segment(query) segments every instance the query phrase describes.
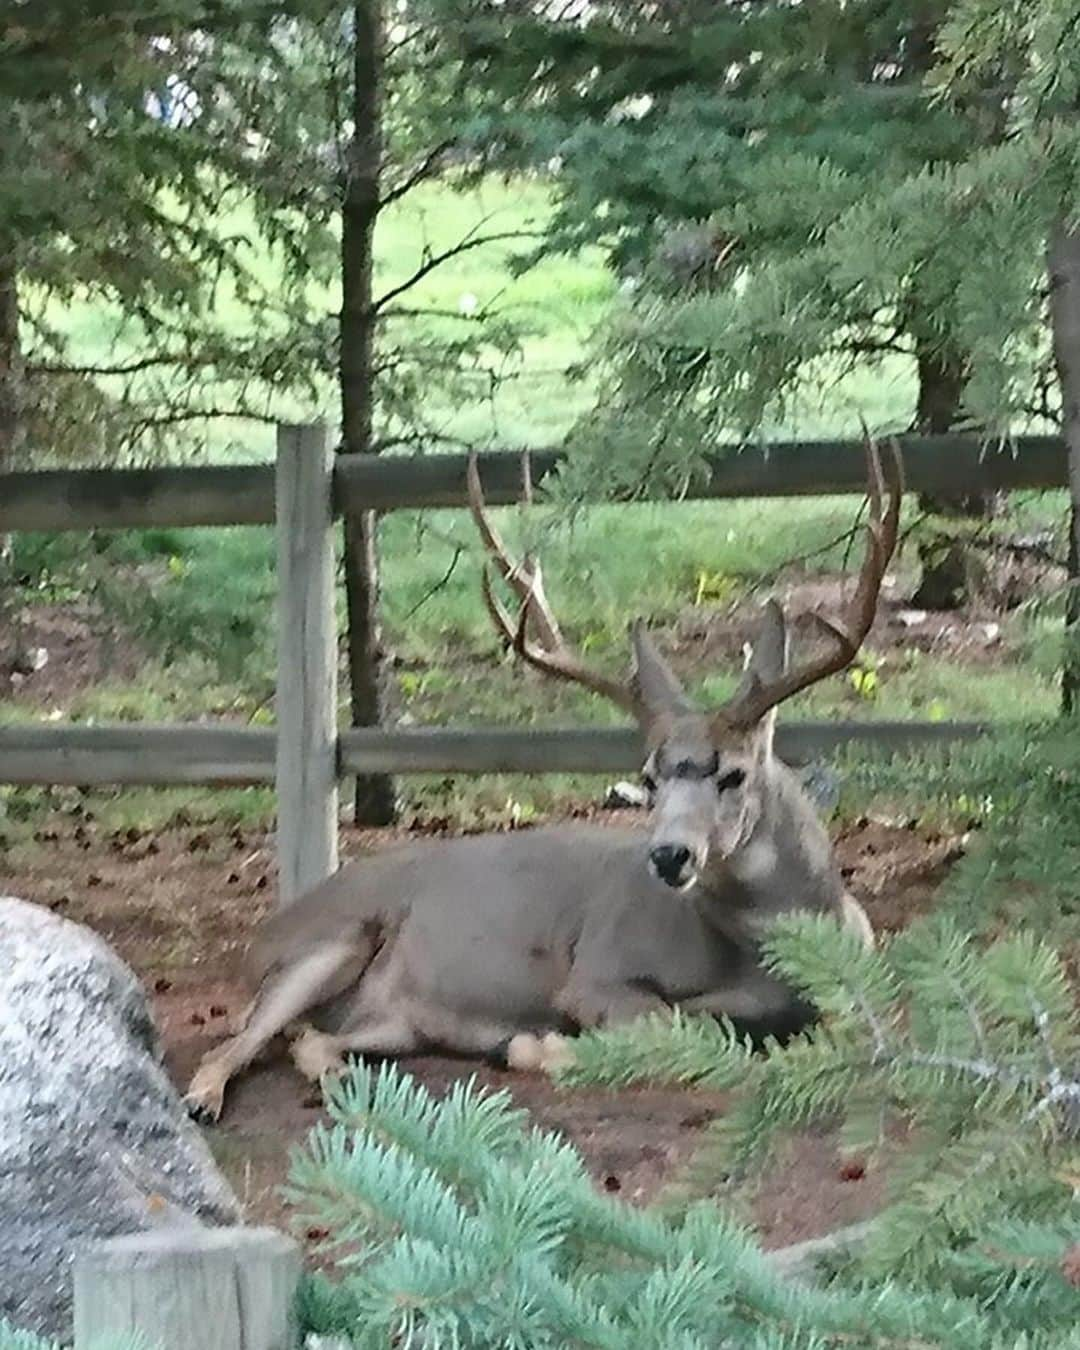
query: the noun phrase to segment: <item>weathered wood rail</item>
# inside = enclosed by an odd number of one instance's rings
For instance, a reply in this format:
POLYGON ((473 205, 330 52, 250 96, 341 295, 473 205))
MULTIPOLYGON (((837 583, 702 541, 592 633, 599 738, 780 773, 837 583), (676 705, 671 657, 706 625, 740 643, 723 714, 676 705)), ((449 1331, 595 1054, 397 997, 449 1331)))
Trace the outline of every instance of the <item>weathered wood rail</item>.
MULTIPOLYGON (((389 728, 337 731, 333 518, 353 512, 464 506, 466 501, 465 456, 385 457, 333 456, 324 426, 279 427, 277 465, 19 473, 0 476, 0 532, 273 524, 278 528, 279 642, 276 730, 217 724, 95 726, 17 725, 0 728, 0 783, 72 785, 277 784, 281 894, 288 900, 336 866, 337 782, 343 776, 374 773, 616 773, 634 769, 642 756, 637 731, 631 728, 389 728)), ((717 454, 684 495, 698 498, 787 497, 863 492, 866 462, 861 442, 789 442, 717 454)), ((988 448, 971 436, 901 437, 908 490, 943 494, 980 489, 1053 489, 1066 484, 1066 452, 1057 437, 1026 437, 1005 448, 988 448)), ((986 729, 978 723, 871 722, 785 723, 778 731, 780 754, 795 765, 857 740, 890 751, 972 738, 986 729)), ((524 453, 504 452, 480 456, 480 473, 488 502, 504 505, 521 499, 526 471, 524 453)), ((528 452, 528 476, 537 483, 557 464, 555 451, 528 452)))
MULTIPOLYGON (((192 723, 177 725, 49 726, 17 724, 0 728, 0 781, 24 785, 257 785, 274 783, 278 736, 273 729, 192 723)), ((644 751, 637 729, 629 727, 510 728, 479 726, 342 730, 337 739, 337 776, 386 772, 416 774, 561 773, 626 773, 639 767, 644 751)), ((974 722, 837 721, 780 723, 776 732, 780 757, 794 765, 804 764, 854 743, 870 743, 884 752, 906 751, 975 738, 988 730, 985 724, 974 722)))
MULTIPOLYGON (((275 468, 270 464, 119 470, 81 470, 16 473, 0 477, 0 532, 273 524, 275 517, 275 468)), ((686 499, 795 497, 863 492, 866 470, 862 444, 854 441, 790 441, 763 448, 734 446, 711 457, 708 474, 688 484, 686 499)), ((1061 488, 1067 484, 1065 449, 1057 437, 1022 437, 1006 448, 988 447, 972 436, 900 437, 908 490, 942 495, 980 491, 1061 488)), ((463 506, 466 502, 465 455, 335 457, 333 506, 335 514, 463 506)), ((522 453, 494 452, 478 456, 486 500, 493 505, 519 501, 522 493, 522 453)), ((529 451, 532 478, 537 483, 557 464, 557 451, 529 451)))

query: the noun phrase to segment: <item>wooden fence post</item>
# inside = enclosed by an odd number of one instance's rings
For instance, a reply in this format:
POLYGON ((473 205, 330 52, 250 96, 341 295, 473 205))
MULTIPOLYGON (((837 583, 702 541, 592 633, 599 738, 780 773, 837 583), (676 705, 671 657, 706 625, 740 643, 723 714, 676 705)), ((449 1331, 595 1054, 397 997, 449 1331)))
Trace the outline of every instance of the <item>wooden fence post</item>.
POLYGON ((296 1242, 271 1228, 204 1228, 195 1225, 154 1230, 91 1243, 76 1254, 74 1264, 74 1348, 80 1350, 131 1340, 157 1350, 295 1350, 300 1340, 294 1305, 303 1262, 296 1242))
POLYGON ((280 903, 288 903, 336 871, 338 856, 337 719, 337 651, 334 542, 332 504, 333 457, 324 425, 279 426, 277 448, 276 499, 278 550, 278 632, 276 789, 280 903))

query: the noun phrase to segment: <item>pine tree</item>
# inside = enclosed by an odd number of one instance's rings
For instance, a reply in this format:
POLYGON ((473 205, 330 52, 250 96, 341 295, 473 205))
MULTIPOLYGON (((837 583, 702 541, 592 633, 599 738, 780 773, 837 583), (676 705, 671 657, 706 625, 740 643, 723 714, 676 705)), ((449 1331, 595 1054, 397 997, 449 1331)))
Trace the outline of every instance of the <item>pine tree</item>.
MULTIPOLYGON (((256 157, 248 153, 252 129, 241 93, 249 69, 269 58, 282 9, 254 0, 136 6, 116 2, 84 7, 48 0, 26 8, 2 30, 0 171, 5 185, 0 210, 0 464, 28 456, 37 464, 71 455, 85 463, 127 454, 136 444, 143 456, 164 452, 191 422, 213 416, 262 413, 266 390, 300 386, 309 372, 269 317, 283 308, 277 292, 262 284, 247 262, 246 242, 222 229, 221 208, 258 193, 263 185, 256 157), (53 315, 71 300, 92 300, 109 311, 120 353, 89 365, 75 354, 53 315), (221 292, 231 292, 262 320, 239 339, 213 318, 221 292), (226 385, 218 405, 200 391, 212 382, 226 385)), ((262 226, 296 262, 306 235, 296 222, 262 211, 262 226)), ((297 13, 319 5, 296 0, 297 13)))
MULTIPOLYGON (((301 341, 296 333, 320 240, 296 211, 285 212, 251 142, 261 104, 246 97, 257 73, 272 88, 275 38, 283 25, 325 7, 323 0, 297 0, 274 7, 261 0, 182 0, 145 6, 114 0, 79 6, 67 0, 37 0, 6 14, 0 29, 0 457, 0 471, 62 462, 88 464, 181 454, 198 444, 197 433, 208 419, 269 418, 281 393, 310 397, 319 372, 310 328, 301 341), (289 262, 281 278, 269 284, 251 264, 248 240, 223 222, 222 211, 240 205, 255 214, 263 237, 289 262), (65 320, 72 303, 94 303, 114 350, 88 358, 69 337, 65 320), (228 296, 247 317, 246 332, 217 319, 221 299, 228 296)), ((0 539, 0 611, 20 642, 9 545, 0 539)))
MULTIPOLYGON (((1071 0, 1038 0, 1001 10, 980 0, 956 0, 941 33, 942 60, 935 79, 947 98, 964 98, 972 85, 994 81, 1007 114, 1006 172, 993 185, 998 211, 1017 210, 1009 195, 1022 187, 1030 232, 1046 259, 1045 283, 1032 307, 1048 315, 1052 355, 1059 391, 1062 428, 1069 451, 1072 510, 1069 554, 1071 585, 1067 600, 1063 703, 1065 713, 1075 712, 1080 701, 1080 607, 1076 581, 1080 573, 1080 230, 1077 225, 1080 186, 1077 171, 1080 148, 1080 63, 1073 38, 1080 19, 1080 8, 1071 0)), ((974 156, 987 168, 985 155, 974 156)))
MULTIPOLYGON (((550 244, 561 249, 599 241, 635 292, 627 313, 604 344, 612 377, 597 416, 570 438, 585 484, 631 490, 645 476, 677 484, 696 467, 701 446, 762 434, 824 412, 859 425, 843 378, 854 373, 911 373, 911 429, 939 433, 964 425, 994 431, 1037 410, 1050 373, 1045 352, 1027 348, 1032 324, 1011 330, 1008 381, 1000 387, 1001 314, 1019 304, 1033 306, 1040 278, 1037 240, 1014 219, 988 225, 964 168, 983 151, 992 156, 1007 136, 1008 115, 995 78, 973 80, 960 98, 937 100, 927 85, 948 6, 921 3, 717 4, 699 0, 663 6, 620 0, 590 6, 585 16, 561 4, 515 6, 460 0, 462 43, 472 56, 471 77, 495 91, 486 129, 495 159, 540 163, 557 152, 560 211, 550 244), (516 120, 497 111, 516 83, 516 120)), ((921 536, 924 577, 918 603, 951 604, 964 589, 963 556, 951 532, 921 536)), ((959 493, 953 500, 923 503, 929 509, 980 513, 993 503, 959 493)))
MULTIPOLYGON (((458 148, 460 59, 447 47, 424 2, 388 7, 379 0, 334 5, 322 23, 298 26, 267 97, 288 108, 284 116, 263 115, 260 122, 281 128, 265 152, 283 184, 303 184, 304 201, 297 204, 312 228, 326 229, 336 241, 335 254, 326 258, 326 278, 341 288, 340 312, 324 315, 322 329, 341 408, 341 450, 354 454, 376 454, 396 448, 436 450, 447 441, 431 415, 434 399, 451 404, 488 396, 501 360, 517 348, 521 325, 497 313, 445 314, 421 299, 423 281, 450 259, 517 234, 486 225, 438 250, 424 250, 410 275, 385 285, 374 273, 374 241, 383 213, 434 179, 465 187, 471 179, 454 154, 458 148)), ((374 726, 386 718, 384 656, 380 627, 377 521, 369 514, 347 521, 345 569, 352 724, 374 726)), ((382 774, 357 779, 356 821, 385 825, 394 818, 395 800, 391 779, 382 774)))

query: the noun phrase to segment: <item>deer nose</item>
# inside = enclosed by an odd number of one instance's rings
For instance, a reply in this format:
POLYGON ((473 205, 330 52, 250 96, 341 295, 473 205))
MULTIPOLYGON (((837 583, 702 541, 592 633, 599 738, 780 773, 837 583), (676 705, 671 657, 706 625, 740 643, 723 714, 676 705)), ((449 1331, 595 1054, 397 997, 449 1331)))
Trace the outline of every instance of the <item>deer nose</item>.
POLYGON ((679 886, 686 880, 685 874, 692 859, 691 851, 687 846, 667 844, 654 847, 649 854, 650 861, 657 876, 669 886, 679 886))

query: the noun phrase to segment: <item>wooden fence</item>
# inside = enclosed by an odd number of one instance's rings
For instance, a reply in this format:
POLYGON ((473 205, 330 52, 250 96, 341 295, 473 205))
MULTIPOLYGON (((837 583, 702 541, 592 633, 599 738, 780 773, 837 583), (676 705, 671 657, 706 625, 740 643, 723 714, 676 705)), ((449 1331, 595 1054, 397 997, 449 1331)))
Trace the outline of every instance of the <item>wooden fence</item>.
MULTIPOLYGON (((6 474, 0 489, 0 532, 272 524, 275 518, 275 472, 272 465, 257 465, 119 470, 65 470, 6 474)), ((686 499, 798 497, 862 492, 866 482, 863 444, 851 441, 791 441, 758 448, 732 447, 709 457, 707 474, 687 487, 686 499)), ((1021 437, 1004 449, 985 448, 977 438, 959 435, 900 437, 908 490, 944 496, 1001 490, 1062 488, 1068 484, 1064 443, 1057 437, 1021 437)), ((333 500, 334 514, 463 506, 466 501, 466 456, 339 456, 335 458, 333 500)), ((478 457, 486 501, 494 505, 515 503, 522 494, 522 455, 517 452, 492 452, 478 457)), ((537 482, 558 463, 556 451, 531 451, 529 457, 533 479, 537 482)))
MULTIPOLYGON (((0 532, 264 524, 278 524, 279 649, 276 730, 221 725, 19 726, 0 728, 0 782, 28 784, 277 783, 281 896, 290 898, 326 876, 336 864, 338 779, 362 773, 615 772, 631 769, 641 756, 637 732, 628 728, 526 730, 484 727, 336 730, 336 658, 332 520, 341 513, 464 506, 466 457, 456 456, 374 458, 332 455, 324 426, 279 427, 277 465, 19 473, 0 477, 0 532)), ((805 496, 863 491, 865 477, 864 449, 858 442, 793 442, 715 455, 687 497, 709 498, 805 496)), ((1022 438, 1006 450, 986 450, 974 437, 942 436, 901 438, 908 489, 941 494, 982 490, 1060 488, 1067 483, 1065 449, 1058 438, 1022 438)), ((973 723, 787 723, 779 729, 779 752, 791 762, 803 762, 852 740, 869 741, 889 750, 977 735, 984 729, 973 723)), ((522 454, 502 452, 479 456, 484 494, 493 505, 520 500, 526 471, 522 454)), ((531 452, 528 471, 536 482, 556 464, 555 452, 531 452)))

